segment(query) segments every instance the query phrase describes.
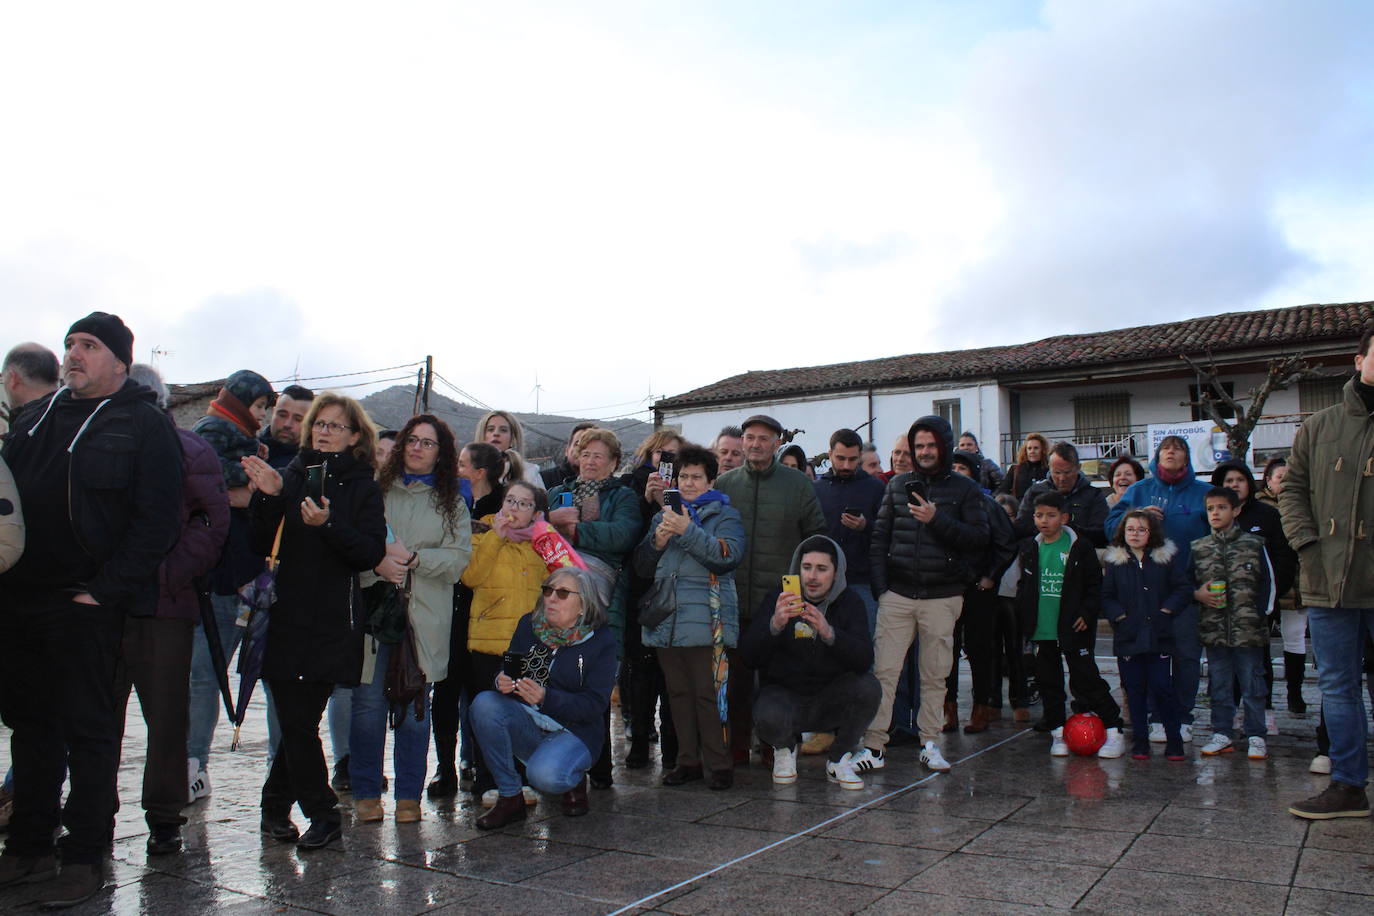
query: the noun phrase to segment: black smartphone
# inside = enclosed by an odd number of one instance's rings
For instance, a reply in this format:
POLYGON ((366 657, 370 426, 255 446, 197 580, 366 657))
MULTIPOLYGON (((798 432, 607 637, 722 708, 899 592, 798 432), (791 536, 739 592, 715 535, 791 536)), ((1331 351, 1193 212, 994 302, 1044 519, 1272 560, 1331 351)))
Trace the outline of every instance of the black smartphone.
POLYGON ((682 498, 680 490, 676 489, 668 489, 664 491, 664 497, 665 505, 673 511, 680 513, 682 509, 682 498))
POLYGON ((315 502, 317 506, 322 506, 324 475, 324 464, 307 466, 306 471, 307 478, 306 485, 306 495, 315 502))
POLYGON ((842 514, 846 514, 858 517, 863 517, 863 513, 862 510, 854 507, 846 507, 842 510, 842 514))
POLYGON ((919 496, 923 500, 928 501, 928 493, 925 481, 912 478, 905 483, 905 487, 908 497, 908 502, 916 502, 915 496, 919 496))
POLYGON ((513 680, 518 680, 524 676, 526 658, 524 654, 507 651, 502 654, 502 670, 505 675, 513 680))

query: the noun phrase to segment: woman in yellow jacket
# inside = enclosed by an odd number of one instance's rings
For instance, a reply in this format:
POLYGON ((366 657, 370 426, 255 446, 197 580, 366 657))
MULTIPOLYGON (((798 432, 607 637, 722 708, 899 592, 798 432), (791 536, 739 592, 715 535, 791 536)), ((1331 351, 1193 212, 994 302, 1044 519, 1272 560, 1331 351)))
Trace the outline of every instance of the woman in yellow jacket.
MULTIPOLYGON (((501 511, 481 519, 492 527, 472 538, 472 555, 461 581, 473 591, 468 637, 469 658, 467 692, 474 699, 481 691, 494 689, 495 678, 501 670, 502 658, 520 619, 534 608, 540 596, 540 587, 548 573, 546 565, 531 545, 534 523, 543 519, 547 504, 545 492, 524 481, 514 481, 508 486, 501 511)), ((476 777, 472 791, 479 798, 497 789, 480 753, 475 753, 476 777)))

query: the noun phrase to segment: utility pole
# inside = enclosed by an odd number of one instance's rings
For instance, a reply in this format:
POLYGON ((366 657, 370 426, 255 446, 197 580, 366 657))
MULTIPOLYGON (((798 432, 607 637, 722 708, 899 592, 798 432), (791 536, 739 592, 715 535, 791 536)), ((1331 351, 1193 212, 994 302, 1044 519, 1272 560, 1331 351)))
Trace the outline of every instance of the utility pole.
POLYGON ((432 355, 427 355, 425 360, 424 381, 422 399, 423 413, 429 413, 429 399, 432 392, 433 374, 433 359, 432 355))

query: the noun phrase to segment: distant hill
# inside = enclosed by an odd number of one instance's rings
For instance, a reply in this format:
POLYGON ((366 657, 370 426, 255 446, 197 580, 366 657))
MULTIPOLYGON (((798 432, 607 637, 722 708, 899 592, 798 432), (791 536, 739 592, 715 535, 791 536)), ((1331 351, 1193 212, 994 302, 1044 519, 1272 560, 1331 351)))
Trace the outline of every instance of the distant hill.
MULTIPOLYGON (((568 435, 581 418, 516 412, 516 416, 525 430, 525 457, 548 464, 561 455, 568 435)), ((415 412, 415 386, 397 385, 361 398, 361 402, 379 427, 400 428, 415 412)), ((449 423, 461 445, 472 440, 477 422, 487 411, 483 408, 454 400, 434 392, 430 396, 430 412, 449 423)), ((621 419, 598 423, 615 432, 626 456, 630 455, 654 429, 652 423, 621 419)))

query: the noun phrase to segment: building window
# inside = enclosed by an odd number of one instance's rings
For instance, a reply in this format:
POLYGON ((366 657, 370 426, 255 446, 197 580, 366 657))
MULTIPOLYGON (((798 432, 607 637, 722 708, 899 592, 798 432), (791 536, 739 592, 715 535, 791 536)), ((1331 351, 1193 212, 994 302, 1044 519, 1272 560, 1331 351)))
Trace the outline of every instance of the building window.
POLYGON ((1304 380, 1300 381, 1298 386, 1299 402, 1299 413, 1309 414, 1341 403, 1343 396, 1343 388, 1348 379, 1341 377, 1304 380))
POLYGON ((1097 443, 1104 444, 1130 436, 1130 396, 1126 393, 1108 394, 1081 396, 1073 399, 1075 442, 1079 444, 1097 443))
POLYGON ((948 422, 957 440, 962 429, 961 418, 961 400, 957 399, 937 400, 933 402, 933 409, 936 414, 948 422))
MULTIPOLYGON (((1235 417, 1234 411, 1230 405, 1223 402, 1217 402, 1216 406, 1222 418, 1231 419, 1235 417)), ((1200 407, 1194 406, 1191 409, 1191 420, 1196 421, 1213 419, 1205 415, 1200 407)), ((1189 401, 1195 403, 1200 400, 1200 389, 1198 385, 1189 385, 1188 389, 1189 393, 1189 401)), ((1234 382, 1222 382, 1221 386, 1228 397, 1234 397, 1234 382)))

